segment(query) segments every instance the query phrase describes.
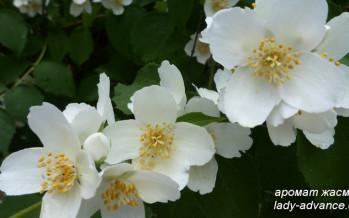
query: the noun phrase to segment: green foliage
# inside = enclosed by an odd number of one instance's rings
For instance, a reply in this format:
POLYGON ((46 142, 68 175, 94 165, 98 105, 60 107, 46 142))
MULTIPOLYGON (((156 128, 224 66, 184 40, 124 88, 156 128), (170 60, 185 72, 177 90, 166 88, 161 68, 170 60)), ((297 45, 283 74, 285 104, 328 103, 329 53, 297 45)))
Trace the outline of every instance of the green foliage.
POLYGON ((11 114, 14 119, 25 123, 27 122, 27 116, 29 112, 29 107, 37 105, 41 105, 44 99, 43 95, 41 94, 39 90, 34 87, 25 85, 21 85, 7 92, 4 98, 4 102, 7 110, 11 114))
POLYGON ((194 0, 169 0, 167 1, 169 14, 171 20, 175 23, 176 27, 180 29, 183 33, 184 32, 186 31, 185 26, 186 28, 186 24, 191 14, 193 8, 194 2, 194 0))
POLYGON ((224 121, 227 119, 223 117, 212 117, 204 114, 200 112, 192 112, 187 114, 186 114, 179 117, 176 122, 186 122, 194 124, 200 126, 205 126, 213 122, 217 122, 224 121))
MULTIPOLYGON (((16 212, 20 211, 40 201, 41 201, 42 195, 36 194, 31 194, 33 195, 13 196, 6 196, 4 202, 0 204, 0 209, 2 218, 3 217, 9 217, 16 214, 16 212)), ((22 217, 26 218, 36 218, 40 216, 40 207, 37 208, 30 213, 29 213, 25 216, 22 217)))
POLYGON ((19 14, 9 10, 3 9, 4 10, 0 10, 0 43, 11 50, 19 57, 21 54, 26 44, 28 31, 25 23, 24 20, 19 14))
POLYGON ((6 56, 0 56, 0 66, 1 70, 0 73, 0 82, 1 82, 7 85, 13 83, 25 70, 29 65, 28 61, 22 58, 18 58, 12 55, 8 55, 6 56))
POLYGON ((77 65, 81 65, 82 64, 89 59, 90 56, 93 51, 93 39, 91 34, 88 28, 76 28, 72 33, 70 37, 69 52, 69 54, 71 58, 77 65))
MULTIPOLYGON (((8 147, 15 132, 15 128, 14 121, 10 116, 4 109, 0 108, 0 152, 4 154, 7 154, 8 152, 8 147)), ((1 209, 1 204, 0 207, 1 209)))
POLYGON ((35 68, 34 73, 34 77, 39 87, 43 89, 45 92, 50 93, 57 96, 61 96, 74 97, 75 95, 75 86, 72 75, 71 71, 67 67, 60 63, 52 61, 43 61, 35 68))
POLYGON ((48 42, 48 50, 53 58, 57 60, 59 60, 63 59, 66 54, 68 53, 69 49, 69 39, 64 31, 55 31, 55 32, 51 32, 49 33, 47 38, 48 42))

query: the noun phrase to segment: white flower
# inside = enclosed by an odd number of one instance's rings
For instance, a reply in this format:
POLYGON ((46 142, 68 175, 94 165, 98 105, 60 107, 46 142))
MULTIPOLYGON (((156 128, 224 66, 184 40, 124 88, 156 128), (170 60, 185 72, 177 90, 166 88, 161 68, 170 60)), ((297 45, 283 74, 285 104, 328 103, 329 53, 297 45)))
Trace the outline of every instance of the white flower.
POLYGON ((102 173, 102 181, 94 198, 83 201, 79 213, 77 217, 83 218, 92 216, 97 210, 101 210, 102 217, 114 217, 118 218, 131 217, 144 218, 145 216, 143 201, 150 203, 161 202, 165 203, 169 200, 174 201, 180 197, 180 193, 178 189, 178 185, 168 177, 162 174, 150 171, 136 170, 133 169, 131 164, 125 163, 122 163, 105 168, 102 173))
POLYGON ((238 66, 225 88, 224 101, 225 113, 231 122, 238 122, 244 126, 253 127, 263 123, 275 106, 279 104, 282 100, 291 106, 308 113, 321 113, 329 110, 336 106, 342 99, 347 85, 344 72, 333 64, 323 59, 318 55, 310 52, 319 45, 324 38, 326 30, 325 25, 328 8, 325 0, 282 0, 274 1, 269 9, 264 11, 262 6, 271 2, 266 0, 261 0, 257 2, 256 10, 234 8, 221 11, 214 15, 205 36, 205 41, 209 42, 212 55, 214 59, 228 69, 238 66))
POLYGON ((221 10, 233 7, 238 1, 239 0, 206 0, 204 5, 204 9, 206 16, 206 17, 210 17, 214 15, 217 12, 221 10))
POLYGON ((83 147, 83 149, 89 153, 93 158, 95 162, 100 163, 105 160, 105 159, 110 151, 110 142, 108 138, 103 134, 98 132, 99 133, 94 133, 89 136, 85 141, 83 147))
POLYGON ((302 130, 304 134, 311 143, 318 147, 323 149, 327 149, 334 141, 333 137, 334 135, 334 128, 337 123, 337 115, 334 110, 330 110, 325 112, 319 113, 309 113, 301 111, 291 107, 282 101, 277 107, 276 106, 267 119, 267 124, 269 135, 272 141, 275 145, 288 146, 294 142, 296 138, 296 129, 302 130))
POLYGON ((83 11, 87 11, 85 12, 89 14, 92 12, 92 6, 90 0, 73 0, 70 6, 70 14, 75 17, 76 17, 83 13, 83 11))
MULTIPOLYGON (((33 17, 38 14, 42 14, 42 0, 30 0, 26 1, 22 1, 22 4, 17 4, 20 5, 15 7, 18 7, 21 13, 26 14, 31 17, 33 17)), ((16 1, 15 2, 16 4, 16 1)))
POLYGON ((41 217, 75 217, 79 209, 82 198, 87 199, 93 197, 101 180, 90 156, 84 151, 80 150, 80 143, 78 137, 61 112, 54 106, 45 102, 42 106, 36 106, 31 108, 28 117, 28 123, 30 127, 36 134, 44 145, 44 148, 36 148, 26 149, 13 153, 4 160, 1 167, 0 182, 0 189, 8 195, 20 195, 34 193, 38 192, 42 193, 46 192, 43 198, 43 202, 41 212, 41 217))
POLYGON ((14 6, 18 8, 24 5, 28 5, 28 1, 31 1, 29 0, 14 0, 13 5, 14 3, 14 6))
MULTIPOLYGON (((98 86, 98 92, 99 98, 97 104, 97 108, 91 106, 84 103, 72 103, 67 106, 63 113, 66 118, 76 132, 79 137, 81 143, 85 145, 85 141, 88 137, 94 133, 97 133, 105 122, 107 119, 108 125, 115 122, 114 114, 111 101, 109 96, 110 84, 109 79, 104 73, 100 75, 100 83, 96 86, 98 86)), ((104 146, 103 142, 100 146, 104 146)), ((98 147, 98 144, 93 146, 98 147)), ((96 156, 92 154, 93 157, 97 157, 96 156)), ((93 142, 97 142, 94 139, 93 142)))
MULTIPOLYGON (((211 54, 210 52, 209 45, 200 41, 201 35, 202 34, 199 34, 196 42, 194 51, 193 56, 196 57, 197 61, 202 64, 205 64, 208 59, 210 58, 211 54)), ((194 35, 191 35, 191 40, 186 44, 184 49, 187 55, 190 56, 191 56, 192 50, 194 45, 195 39, 196 34, 192 34, 194 35)))
POLYGON ((187 183, 189 175, 188 174, 189 167, 193 165, 202 165, 208 162, 214 153, 214 144, 212 138, 204 128, 189 123, 183 122, 176 123, 177 113, 177 108, 176 103, 166 88, 155 86, 150 86, 137 91, 134 96, 134 110, 135 120, 129 120, 119 121, 107 127, 103 132, 106 136, 110 138, 112 146, 109 154, 105 162, 112 164, 131 159, 136 169, 150 170, 159 172, 168 176, 179 184, 180 189, 183 189, 187 183))
MULTIPOLYGON (((251 137, 248 136, 252 133, 249 128, 245 128, 233 123, 212 123, 204 127, 212 137, 215 145, 216 153, 226 158, 241 157, 240 151, 244 152, 250 148, 253 142, 251 137)), ((215 184, 218 167, 216 160, 213 157, 210 162, 202 166, 194 166, 190 167, 188 185, 187 183, 188 188, 194 191, 199 191, 202 195, 213 191, 215 184)), ((205 98, 200 98, 194 97, 188 101, 185 110, 186 113, 195 112, 201 112, 209 116, 219 117, 219 111, 214 102, 205 98)))
POLYGON ((132 0, 96 0, 93 2, 101 2, 105 8, 110 9, 113 11, 114 15, 119 15, 123 14, 124 10, 124 7, 122 6, 127 6, 131 4, 134 1, 132 0))
MULTIPOLYGON (((176 103, 178 112, 177 116, 180 116, 182 114, 187 101, 187 98, 185 92, 185 88, 183 78, 181 74, 181 73, 176 66, 172 64, 172 65, 166 60, 161 63, 161 65, 158 69, 158 71, 160 79, 160 86, 166 88, 174 99, 176 103)), ((133 106, 134 96, 131 97, 131 101, 132 102, 127 105, 129 109, 133 112, 133 106)))

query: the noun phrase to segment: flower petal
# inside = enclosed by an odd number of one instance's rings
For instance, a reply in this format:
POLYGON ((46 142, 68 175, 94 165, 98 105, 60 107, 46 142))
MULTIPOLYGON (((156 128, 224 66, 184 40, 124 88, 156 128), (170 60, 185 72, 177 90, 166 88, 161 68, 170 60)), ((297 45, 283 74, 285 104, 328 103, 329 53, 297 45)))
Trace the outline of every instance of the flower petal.
POLYGON ((347 43, 347 39, 349 38, 349 30, 348 26, 349 20, 349 12, 345 12, 340 15, 330 20, 327 24, 330 28, 327 33, 326 36, 321 44, 316 48, 316 52, 320 54, 325 53, 336 61, 341 59, 342 58, 348 53, 349 53, 349 43, 347 43))
POLYGON ((184 153, 188 158, 190 165, 202 165, 208 162, 212 157, 215 151, 214 148, 214 143, 212 138, 207 132, 205 128, 201 127, 188 123, 183 122, 175 123, 174 130, 175 134, 174 138, 173 143, 177 150, 178 151, 184 153))
POLYGON ((256 4, 256 8, 255 6, 254 11, 264 17, 264 19, 267 19, 269 16, 271 12, 272 8, 273 5, 276 0, 256 0, 255 2, 256 4))
POLYGON ((97 187, 100 185, 101 179, 95 166, 93 159, 88 154, 86 151, 80 151, 78 161, 76 164, 77 170, 77 177, 80 184, 81 192, 82 197, 85 199, 91 198, 95 195, 97 187))
POLYGON ((110 140, 102 133, 98 133, 100 132, 90 135, 85 141, 83 147, 83 149, 89 153, 95 162, 101 162, 106 158, 110 151, 110 140))
POLYGON ((218 165, 215 159, 213 157, 209 162, 204 165, 200 166, 194 166, 190 167, 189 175, 189 180, 187 185, 189 189, 195 192, 199 191, 200 195, 206 194, 212 192, 213 188, 215 187, 216 177, 218 170, 218 165))
POLYGON ((59 194, 55 192, 54 192, 50 194, 46 193, 43 198, 42 202, 41 211, 40 217, 60 218, 64 217, 71 218, 76 217, 80 207, 82 199, 80 190, 78 185, 73 185, 71 189, 66 193, 63 193, 59 194))
POLYGON ((293 1, 285 0, 279 0, 274 2, 265 26, 267 26, 272 31, 273 35, 278 43, 284 44, 284 46, 291 46, 298 49, 309 51, 318 46, 324 37, 326 29, 324 25, 326 22, 328 10, 327 2, 324 0, 291 0, 293 1))
POLYGON ((275 127, 271 125, 267 122, 268 133, 269 133, 270 138, 274 145, 288 146, 295 142, 296 138, 296 131, 293 127, 291 123, 287 121, 284 122, 284 123, 276 127, 275 127))
POLYGON ((328 149, 334 142, 334 138, 335 130, 333 129, 329 129, 319 134, 314 134, 310 133, 307 131, 303 131, 304 134, 309 141, 314 145, 319 148, 324 149, 328 149))
POLYGON ((254 69, 247 67, 243 67, 237 69, 231 77, 225 89, 224 100, 225 113, 231 122, 237 122, 241 125, 247 127, 253 127, 262 124, 266 119, 272 110, 281 100, 277 93, 276 88, 273 84, 268 83, 268 81, 258 76, 253 76, 254 69))
POLYGON ((160 86, 168 89, 170 93, 174 98, 176 102, 178 110, 182 109, 184 106, 182 102, 185 104, 186 100, 185 88, 184 83, 182 76, 180 72, 176 66, 172 64, 172 65, 167 61, 163 61, 158 69, 159 74, 160 78, 160 86))
POLYGON ((71 103, 69 104, 68 104, 63 112, 63 114, 70 124, 71 123, 75 120, 75 119, 78 114, 86 110, 93 108, 93 107, 85 103, 71 103))
POLYGON ((102 200, 101 196, 104 190, 105 186, 101 186, 101 184, 96 191, 96 195, 91 198, 87 199, 82 199, 81 205, 77 216, 75 217, 80 218, 92 217, 101 207, 105 205, 102 202, 101 204, 102 200))
POLYGON ((30 112, 28 116, 28 123, 30 127, 33 131, 39 138, 46 149, 52 152, 57 153, 64 153, 74 162, 81 146, 80 142, 72 127, 71 127, 61 111, 57 109, 54 105, 44 102, 42 106, 34 106, 30 108, 30 112))
POLYGON ((169 124, 173 124, 177 117, 177 107, 175 101, 171 96, 167 89, 159 86, 149 86, 137 91, 134 95, 133 108, 134 113, 136 120, 145 124, 149 124, 154 125, 159 124, 165 122, 169 124))
POLYGON ((222 92, 223 90, 226 86, 227 85, 230 78, 232 74, 231 70, 225 69, 224 70, 218 69, 214 77, 214 79, 218 93, 222 92))
POLYGON ((111 149, 109 154, 105 162, 112 164, 115 164, 125 160, 131 159, 139 156, 139 149, 141 146, 140 139, 141 139, 140 135, 144 132, 139 129, 140 127, 139 123, 134 120, 124 120, 122 121, 118 121, 104 129, 103 133, 111 140, 111 149))
POLYGON ((180 195, 179 188, 178 184, 171 179, 169 177, 157 172, 140 170, 134 170, 132 174, 126 178, 132 183, 135 184, 137 190, 142 200, 148 203, 162 202, 165 203, 169 201, 174 201, 179 199, 180 195))
POLYGON ((344 96, 345 93, 347 82, 343 71, 339 68, 315 54, 308 53, 304 53, 299 56, 300 64, 295 66, 290 75, 292 77, 279 87, 278 91, 282 99, 291 106, 307 112, 318 113, 330 110, 338 104, 344 96))
POLYGON ((268 117, 267 122, 271 125, 275 127, 276 127, 283 123, 285 119, 287 119, 294 115, 298 112, 298 109, 294 108, 287 104, 283 101, 281 101, 272 111, 268 117))
POLYGON ((26 149, 15 152, 9 155, 3 162, 0 168, 0 189, 8 195, 18 195, 29 194, 38 192, 42 189, 41 184, 44 180, 42 175, 45 173, 42 168, 38 168, 39 162, 38 163, 39 158, 47 154, 49 152, 43 148, 33 148, 31 149, 26 149))
POLYGON ((200 112, 206 115, 214 117, 219 117, 220 115, 217 105, 212 101, 206 98, 193 97, 193 98, 189 100, 185 108, 185 113, 198 112, 200 112))
POLYGON ((200 97, 208 99, 214 102, 215 104, 218 103, 219 95, 216 91, 210 90, 203 88, 198 88, 194 85, 193 85, 196 89, 196 90, 200 96, 200 97))
POLYGON ((304 112, 300 115, 293 116, 290 120, 293 125, 297 128, 303 130, 305 130, 311 133, 315 133, 318 134, 323 132, 330 128, 334 128, 337 124, 337 114, 334 110, 330 110, 322 113, 308 113, 304 112))
POLYGON ((221 64, 228 69, 233 69, 235 66, 243 64, 247 65, 248 55, 252 53, 253 49, 258 48, 261 39, 263 39, 265 34, 264 22, 259 15, 252 10, 244 10, 238 7, 219 11, 213 18, 212 22, 209 26, 207 32, 203 33, 204 41, 209 42, 211 52, 215 61, 221 64))
POLYGON ((253 140, 249 136, 251 133, 251 129, 242 127, 240 125, 233 123, 212 123, 205 127, 209 133, 213 136, 215 145, 217 150, 216 153, 226 158, 241 157, 240 151, 244 152, 250 148, 252 144, 253 140))
POLYGON ((135 206, 133 207, 127 204, 125 206, 121 204, 118 208, 117 210, 112 210, 108 211, 107 208, 107 206, 103 205, 101 207, 101 214, 103 218, 144 218, 145 216, 145 211, 143 201, 138 198, 138 199, 134 200, 138 202, 138 206, 135 206))
POLYGON ((100 82, 97 84, 98 88, 98 94, 99 98, 97 104, 97 110, 100 115, 102 118, 102 120, 106 120, 108 115, 109 114, 113 114, 109 116, 114 116, 114 112, 111 110, 110 112, 110 96, 109 98, 110 92, 110 81, 108 76, 104 73, 101 73, 99 78, 100 82))

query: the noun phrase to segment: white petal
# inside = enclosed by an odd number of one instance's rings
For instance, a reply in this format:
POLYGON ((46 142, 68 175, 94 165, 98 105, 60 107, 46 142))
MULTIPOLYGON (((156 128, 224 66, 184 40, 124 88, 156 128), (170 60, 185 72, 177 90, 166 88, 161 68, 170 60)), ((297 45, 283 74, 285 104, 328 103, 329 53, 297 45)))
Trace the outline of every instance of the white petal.
POLYGON ((252 51, 253 49, 258 48, 261 39, 265 38, 265 30, 263 20, 259 15, 252 10, 243 10, 238 7, 219 11, 213 18, 212 22, 206 33, 202 33, 206 41, 208 41, 210 45, 210 49, 213 56, 214 60, 221 64, 228 69, 233 69, 236 65, 247 64, 248 56, 252 51))
POLYGON ((300 115, 293 116, 290 120, 295 127, 302 130, 305 130, 311 133, 316 133, 318 134, 323 132, 330 128, 334 128, 337 124, 337 116, 336 112, 333 111, 335 110, 330 110, 325 112, 316 114, 314 113, 307 113, 305 112, 300 115))
POLYGON ((183 78, 180 72, 176 66, 175 65, 171 65, 168 61, 163 61, 158 69, 159 74, 160 78, 160 86, 168 89, 170 93, 174 98, 176 102, 179 111, 181 109, 180 104, 181 102, 186 101, 186 97, 184 83, 183 78))
POLYGON ((208 28, 209 28, 212 22, 212 17, 206 17, 205 21, 207 25, 207 27, 201 32, 202 38, 200 38, 200 40, 201 42, 209 44, 209 39, 207 37, 208 28))
POLYGON ((306 131, 303 131, 304 134, 309 141, 314 145, 319 148, 324 149, 328 149, 334 142, 334 136, 335 132, 334 129, 329 129, 324 132, 319 134, 313 134, 306 131))
POLYGON ((206 98, 214 102, 215 104, 218 103, 219 95, 216 91, 210 90, 203 88, 198 88, 194 85, 193 85, 196 89, 201 98, 206 98))
MULTIPOLYGON (((349 85, 346 85, 347 88, 345 92, 344 97, 340 102, 338 105, 335 106, 338 108, 342 107, 345 108, 349 108, 349 85)), ((349 82, 349 67, 343 64, 339 65, 340 69, 344 71, 347 83, 349 82)))
POLYGON ((225 89, 224 88, 220 94, 219 93, 218 105, 217 103, 218 108, 221 112, 225 114, 226 113, 225 110, 224 99, 225 93, 225 89))
POLYGON ((175 124, 174 129, 175 134, 173 142, 174 145, 179 152, 182 152, 187 155, 190 165, 202 165, 208 162, 212 157, 215 151, 214 148, 214 143, 212 138, 207 132, 205 128, 201 127, 188 123, 180 122, 175 124))
MULTIPOLYGON (((184 49, 185 53, 189 56, 191 56, 192 48, 193 48, 196 34, 191 35, 191 38, 189 42, 185 45, 184 49)), ((194 51, 194 57, 195 55, 195 49, 194 51)))
POLYGON ((216 153, 226 158, 240 157, 241 156, 240 152, 244 152, 250 148, 252 144, 253 140, 249 136, 251 133, 250 129, 242 127, 237 124, 233 123, 212 123, 206 126, 208 132, 214 136, 214 142, 217 150, 216 153))
POLYGON ((89 153, 95 162, 100 162, 104 160, 106 158, 110 151, 110 140, 102 133, 94 133, 88 137, 84 143, 83 148, 83 149, 89 153))
POLYGON ((169 124, 173 124, 177 117, 177 107, 175 101, 171 96, 167 89, 159 86, 149 86, 135 92, 133 105, 134 113, 136 120, 145 124, 149 124, 154 125, 159 124, 165 122, 169 124))
POLYGON ((253 76, 253 69, 248 67, 243 67, 237 69, 231 77, 225 89, 224 100, 225 113, 231 122, 237 122, 241 125, 247 127, 253 127, 262 124, 266 119, 272 110, 281 100, 277 94, 276 87, 272 84, 268 83, 268 81, 258 76, 253 76))
POLYGON ((308 53, 304 53, 299 56, 300 64, 295 66, 295 67, 290 73, 291 79, 286 81, 285 83, 280 86, 278 90, 280 95, 285 102, 291 106, 308 112, 319 113, 332 109, 344 96, 346 88, 347 82, 343 71, 334 65, 334 64, 327 61, 315 54, 308 53))
POLYGON ((267 21, 266 26, 272 31, 273 35, 278 43, 284 44, 284 46, 291 46, 298 49, 309 51, 319 45, 325 35, 325 23, 327 18, 328 8, 326 0, 291 0, 293 1, 285 0, 279 0, 274 2, 267 21))
POLYGON ((327 24, 330 28, 326 35, 326 37, 318 48, 316 48, 316 52, 320 54, 323 53, 327 53, 329 57, 333 58, 335 61, 339 60, 345 56, 349 51, 349 43, 347 43, 347 39, 349 38, 349 30, 348 26, 349 20, 349 12, 345 12, 340 15, 330 20, 327 24))
POLYGON ((271 125, 275 127, 283 123, 285 119, 287 119, 294 115, 298 112, 298 109, 294 108, 282 101, 272 110, 272 111, 268 117, 267 122, 268 120, 269 125, 271 125))
POLYGON ((38 192, 42 189, 41 184, 44 180, 42 175, 45 173, 42 168, 38 168, 39 163, 38 161, 40 157, 45 155, 49 152, 43 148, 33 148, 31 149, 26 149, 15 152, 9 155, 2 163, 0 170, 1 171, 0 178, 0 189, 8 195, 16 195, 29 194, 38 192))
POLYGON ((129 6, 128 5, 132 4, 133 0, 122 0, 123 3, 121 3, 125 6, 129 6))
POLYGON ((76 115, 74 120, 71 123, 71 125, 74 129, 79 137, 80 142, 83 143, 86 139, 89 136, 94 133, 98 132, 98 131, 103 123, 103 119, 94 107, 90 107, 92 108, 83 111, 76 115))
POLYGON ((139 129, 140 127, 137 121, 133 120, 125 120, 119 121, 113 124, 108 126, 103 132, 111 141, 111 149, 109 155, 105 161, 112 164, 115 164, 125 160, 131 159, 139 156, 139 149, 142 145, 140 141, 141 137, 139 136, 144 132, 139 129))
POLYGON ((111 8, 113 12, 114 15, 119 15, 123 14, 124 10, 124 7, 117 5, 112 5, 112 8, 111 8))
POLYGON ((218 93, 220 93, 226 86, 227 85, 230 78, 232 74, 231 70, 225 69, 224 70, 218 69, 214 77, 214 79, 218 93))
POLYGON ((74 162, 78 153, 81 144, 78 138, 73 129, 69 124, 61 111, 51 104, 44 102, 42 106, 35 106, 30 108, 30 112, 28 116, 28 123, 30 127, 33 131, 40 139, 45 148, 54 153, 64 153, 74 162))
POLYGON ((128 171, 132 171, 133 169, 132 165, 128 163, 119 163, 119 164, 108 166, 107 167, 103 169, 103 181, 106 185, 107 184, 109 183, 109 180, 112 180, 116 178, 121 177, 128 174, 128 171))
POLYGON ((349 117, 349 109, 339 108, 336 109, 337 115, 345 117, 349 117))
POLYGON ((81 205, 77 216, 75 217, 80 218, 84 218, 93 216, 96 212, 100 209, 101 205, 104 206, 102 202, 102 200, 101 196, 105 188, 105 186, 100 185, 97 190, 96 193, 96 195, 91 198, 87 199, 82 199, 81 205))
POLYGON ((90 1, 89 0, 85 2, 84 5, 84 10, 87 12, 85 13, 91 14, 92 12, 92 6, 90 1))
POLYGON ((83 11, 83 7, 80 7, 82 6, 75 3, 73 1, 70 6, 70 14, 75 17, 79 16, 83 11))
POLYGON ((76 4, 81 5, 87 1, 88 0, 74 0, 72 1, 76 4))
MULTIPOLYGON (((206 17, 210 17, 214 15, 217 11, 215 10, 218 10, 213 7, 213 0, 206 0, 204 6, 204 10, 206 17)), ((228 3, 225 8, 221 8, 223 9, 226 9, 234 6, 238 1, 239 0, 225 0, 224 3, 228 3)))
POLYGON ((254 9, 255 12, 261 15, 266 19, 269 17, 273 5, 276 0, 256 0, 255 3, 256 3, 256 7, 254 9))
POLYGON ((143 202, 139 198, 135 200, 138 201, 138 206, 135 206, 133 207, 129 205, 125 205, 125 206, 121 204, 118 208, 117 210, 112 210, 108 211, 106 206, 104 205, 101 206, 101 214, 103 218, 145 218, 145 211, 143 202))
POLYGON ((212 101, 206 98, 202 98, 194 97, 193 98, 189 100, 185 108, 185 113, 198 112, 200 112, 206 115, 214 117, 219 117, 220 115, 220 113, 216 104, 212 101))
POLYGON ((274 145, 288 146, 295 142, 296 138, 296 131, 293 127, 291 123, 286 120, 284 123, 276 127, 273 126, 268 124, 268 121, 267 124, 268 131, 271 141, 272 141, 274 145))
POLYGON ((99 98, 97 104, 97 110, 103 120, 106 120, 107 116, 107 113, 111 111, 107 110, 109 109, 109 105, 110 97, 109 99, 110 89, 110 83, 109 78, 105 73, 101 73, 99 78, 100 82, 97 84, 98 88, 98 94, 99 98))
POLYGON ((85 103, 71 103, 69 104, 68 104, 63 112, 63 114, 70 124, 71 123, 75 120, 75 119, 78 114, 86 110, 93 108, 93 107, 85 103))
POLYGON ((165 203, 169 201, 174 201, 179 199, 180 195, 179 188, 178 184, 168 177, 160 173, 150 171, 136 170, 127 178, 131 183, 135 184, 137 190, 142 200, 148 203, 162 202, 165 203))
POLYGON ((86 151, 81 151, 79 155, 79 158, 77 164, 76 162, 77 172, 77 178, 80 184, 81 192, 82 197, 85 199, 91 198, 95 195, 97 187, 100 185, 101 179, 95 166, 93 159, 88 154, 86 151))
POLYGON ((109 125, 115 123, 115 117, 113 109, 113 106, 111 101, 109 98, 109 102, 107 108, 108 106, 107 121, 109 125))
POLYGON ((189 180, 187 185, 189 189, 195 192, 199 191, 200 195, 206 194, 212 192, 213 188, 215 187, 216 177, 218 170, 218 165, 215 159, 213 157, 209 162, 202 166, 194 166, 190 167, 189 175, 189 180))
POLYGON ((80 190, 78 185, 74 184, 70 190, 66 193, 60 193, 62 194, 54 193, 56 192, 50 194, 46 193, 43 198, 40 217, 61 218, 63 217, 68 218, 72 218, 76 217, 80 207, 82 198, 81 195, 80 190))

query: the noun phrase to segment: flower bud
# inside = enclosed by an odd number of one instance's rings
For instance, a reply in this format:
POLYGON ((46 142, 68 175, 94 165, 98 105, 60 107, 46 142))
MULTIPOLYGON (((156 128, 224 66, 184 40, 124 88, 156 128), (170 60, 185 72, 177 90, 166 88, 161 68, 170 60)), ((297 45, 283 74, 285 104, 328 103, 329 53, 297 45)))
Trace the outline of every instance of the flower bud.
POLYGON ((103 134, 101 133, 94 133, 87 138, 84 143, 83 148, 86 151, 91 155, 95 162, 100 162, 104 160, 107 156, 110 150, 110 143, 109 139, 103 134))

